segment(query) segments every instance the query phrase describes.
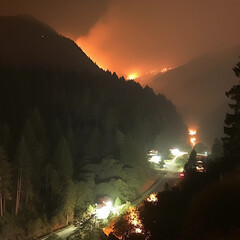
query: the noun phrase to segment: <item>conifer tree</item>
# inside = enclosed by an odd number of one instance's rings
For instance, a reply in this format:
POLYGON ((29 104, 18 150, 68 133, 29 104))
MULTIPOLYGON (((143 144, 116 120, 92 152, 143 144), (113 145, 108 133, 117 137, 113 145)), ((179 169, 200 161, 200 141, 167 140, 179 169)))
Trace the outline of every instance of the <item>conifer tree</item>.
POLYGON ((197 153, 195 149, 194 148, 190 154, 188 161, 185 165, 184 167, 185 171, 189 171, 193 170, 194 166, 196 163, 196 159, 197 153))
POLYGON ((32 173, 32 166, 31 157, 25 140, 23 136, 22 136, 17 148, 17 157, 16 155, 17 163, 17 183, 16 204, 15 213, 17 216, 19 209, 21 201, 23 194, 25 198, 25 202, 26 206, 28 205, 28 201, 32 194, 33 194, 32 185, 32 181, 31 177, 32 173))
POLYGON ((12 177, 11 172, 11 167, 7 156, 2 146, 0 146, 0 216, 3 216, 5 212, 5 205, 6 199, 10 197, 10 193, 11 177, 12 177))
POLYGON ((57 171, 59 174, 60 178, 64 180, 65 181, 71 179, 71 178, 73 174, 73 166, 71 153, 68 145, 64 137, 63 135, 60 139, 55 152, 54 159, 55 167, 57 171))
POLYGON ((215 138, 214 141, 213 146, 212 144, 211 154, 214 159, 219 159, 221 158, 223 153, 223 149, 222 142, 217 138, 215 138))
POLYGON ((47 143, 46 136, 46 131, 43 120, 42 119, 38 109, 36 107, 32 113, 30 120, 32 124, 34 132, 35 132, 36 140, 37 138, 38 143, 42 144, 44 147, 47 143))
MULTIPOLYGON (((227 170, 233 169, 236 165, 239 165, 240 161, 240 150, 239 152, 240 146, 240 84, 238 81, 238 84, 233 86, 227 93, 226 91, 226 96, 231 99, 234 103, 229 104, 230 109, 231 107, 232 113, 227 113, 225 120, 225 122, 224 133, 228 136, 224 138, 223 137, 224 149, 224 159, 226 171, 227 170)), ((235 73, 235 74, 239 79, 240 75, 240 62, 238 62, 236 66, 233 69, 235 73)))
POLYGON ((12 144, 13 146, 12 135, 10 129, 7 123, 3 123, 5 124, 0 125, 0 143, 3 147, 7 155, 10 156, 11 153, 12 155, 12 144))
POLYGON ((76 149, 77 147, 75 135, 71 126, 72 125, 70 125, 65 135, 65 137, 71 151, 72 156, 74 157, 76 153, 76 149))
POLYGON ((62 135, 62 128, 58 118, 57 117, 51 128, 51 136, 53 145, 55 148, 58 143, 62 135))
POLYGON ((39 143, 37 141, 32 125, 30 121, 28 119, 25 124, 23 129, 23 133, 22 133, 26 142, 33 164, 34 162, 33 169, 38 176, 39 174, 39 170, 44 160, 44 151, 42 145, 39 143))

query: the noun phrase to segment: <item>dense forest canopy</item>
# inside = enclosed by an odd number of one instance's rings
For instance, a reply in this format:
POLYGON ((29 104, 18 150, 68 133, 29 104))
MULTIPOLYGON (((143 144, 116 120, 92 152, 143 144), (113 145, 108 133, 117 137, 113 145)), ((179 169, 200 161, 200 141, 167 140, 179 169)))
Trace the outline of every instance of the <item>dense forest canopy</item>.
POLYGON ((50 28, 29 17, 0 17, 0 146, 0 175, 5 184, 0 188, 1 200, 0 236, 4 239, 14 239, 17 234, 22 240, 47 232, 46 227, 66 224, 74 218, 81 216, 89 204, 93 204, 101 197, 107 195, 114 200, 118 197, 123 201, 128 201, 136 198, 142 185, 149 175, 146 165, 146 152, 154 146, 163 152, 174 146, 183 142, 186 138, 187 130, 176 110, 175 106, 161 94, 155 95, 150 87, 142 88, 138 83, 120 78, 114 73, 106 72, 98 68, 82 51, 74 42, 58 34, 50 28), (15 233, 11 235, 10 228, 15 228, 15 233))

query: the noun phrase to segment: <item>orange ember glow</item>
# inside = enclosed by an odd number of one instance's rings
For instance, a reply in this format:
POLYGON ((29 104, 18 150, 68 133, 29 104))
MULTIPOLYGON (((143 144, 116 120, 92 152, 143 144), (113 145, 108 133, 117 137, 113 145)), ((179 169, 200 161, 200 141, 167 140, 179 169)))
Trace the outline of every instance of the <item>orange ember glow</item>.
POLYGON ((134 207, 130 207, 128 213, 128 215, 126 217, 130 225, 131 224, 133 227, 133 231, 136 233, 142 233, 143 225, 140 219, 139 218, 139 214, 138 210, 134 207))
POLYGON ((138 74, 137 73, 133 73, 129 75, 128 75, 127 79, 129 80, 133 80, 137 78, 138 78, 138 74))
POLYGON ((154 203, 158 201, 157 194, 158 193, 153 193, 151 194, 150 194, 146 200, 149 202, 153 202, 154 203))
POLYGON ((111 220, 110 224, 106 227, 102 229, 104 233, 105 233, 108 237, 111 232, 113 232, 114 226, 114 225, 116 222, 115 218, 114 220, 111 220))
POLYGON ((190 136, 196 135, 196 130, 190 129, 189 131, 189 135, 192 135, 190 136))
POLYGON ((163 73, 167 72, 168 71, 172 69, 170 68, 164 68, 160 71, 163 73))
POLYGON ((191 137, 190 138, 190 142, 193 148, 195 145, 197 140, 196 136, 197 132, 196 129, 189 129, 189 134, 191 137))
POLYGON ((192 146, 195 146, 196 142, 196 138, 194 137, 192 138, 190 138, 190 143, 191 141, 192 146))

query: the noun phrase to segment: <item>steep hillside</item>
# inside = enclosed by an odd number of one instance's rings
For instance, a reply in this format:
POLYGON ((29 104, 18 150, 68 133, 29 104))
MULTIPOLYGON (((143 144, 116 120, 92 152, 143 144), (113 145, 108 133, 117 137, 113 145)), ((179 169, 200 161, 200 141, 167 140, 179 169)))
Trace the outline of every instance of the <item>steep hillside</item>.
POLYGON ((153 147, 165 152, 171 147, 185 142, 187 130, 174 105, 161 94, 157 95, 148 87, 142 88, 138 83, 119 78, 114 74, 101 70, 78 48, 74 42, 59 35, 47 26, 33 19, 24 17, 0 17, 0 24, 0 87, 0 160, 5 167, 4 176, 6 184, 3 199, 6 203, 4 207, 5 220, 0 222, 0 239, 32 239, 51 230, 64 225, 76 218, 82 218, 90 204, 94 204, 103 196, 108 196, 114 202, 117 197, 123 202, 135 199, 139 194, 144 184, 152 175, 148 170, 146 155, 147 151, 153 147))
POLYGON ((97 67, 74 42, 62 36, 61 36, 48 26, 29 16, 21 16, 1 17, 0 15, 0 30, 1 34, 0 55, 1 56, 0 61, 1 65, 6 65, 10 64, 20 68, 21 67, 28 67, 33 66, 37 67, 58 68, 64 70, 68 70, 75 71, 79 70, 83 71, 86 70, 95 71, 99 69, 97 67))
POLYGON ((176 105, 183 117, 186 123, 190 126, 199 127, 200 134, 202 139, 209 144, 211 144, 214 137, 222 136, 223 130, 223 122, 227 109, 227 104, 228 100, 225 96, 225 92, 229 90, 234 83, 236 78, 232 69, 238 60, 240 53, 240 47, 235 48, 213 53, 198 58, 186 64, 154 78, 150 85, 156 93, 160 92, 164 94, 173 101, 176 105))

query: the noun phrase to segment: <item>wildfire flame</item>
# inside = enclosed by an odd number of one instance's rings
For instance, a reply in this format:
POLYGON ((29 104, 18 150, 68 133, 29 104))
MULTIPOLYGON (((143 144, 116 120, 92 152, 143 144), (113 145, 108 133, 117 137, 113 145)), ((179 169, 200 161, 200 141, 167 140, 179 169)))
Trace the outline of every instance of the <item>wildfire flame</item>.
POLYGON ((167 72, 168 71, 172 69, 170 68, 164 68, 160 71, 163 73, 167 72))
POLYGON ((131 74, 126 78, 129 80, 133 80, 137 78, 138 76, 138 74, 137 73, 133 73, 131 74))
POLYGON ((136 233, 142 233, 143 225, 140 219, 139 218, 139 214, 138 210, 134 207, 130 207, 127 217, 128 222, 133 226, 134 226, 133 231, 136 233))
POLYGON ((189 134, 191 137, 190 138, 190 142, 193 148, 195 145, 197 140, 196 137, 197 131, 194 129, 189 129, 189 134))
POLYGON ((189 135, 193 135, 191 136, 196 135, 196 130, 190 129, 189 131, 189 135))
POLYGON ((157 194, 158 193, 153 193, 151 194, 150 194, 146 200, 149 202, 153 202, 154 203, 158 201, 157 194))
POLYGON ((190 138, 190 143, 191 141, 192 146, 195 146, 196 142, 196 138, 194 137, 192 138, 190 138))

